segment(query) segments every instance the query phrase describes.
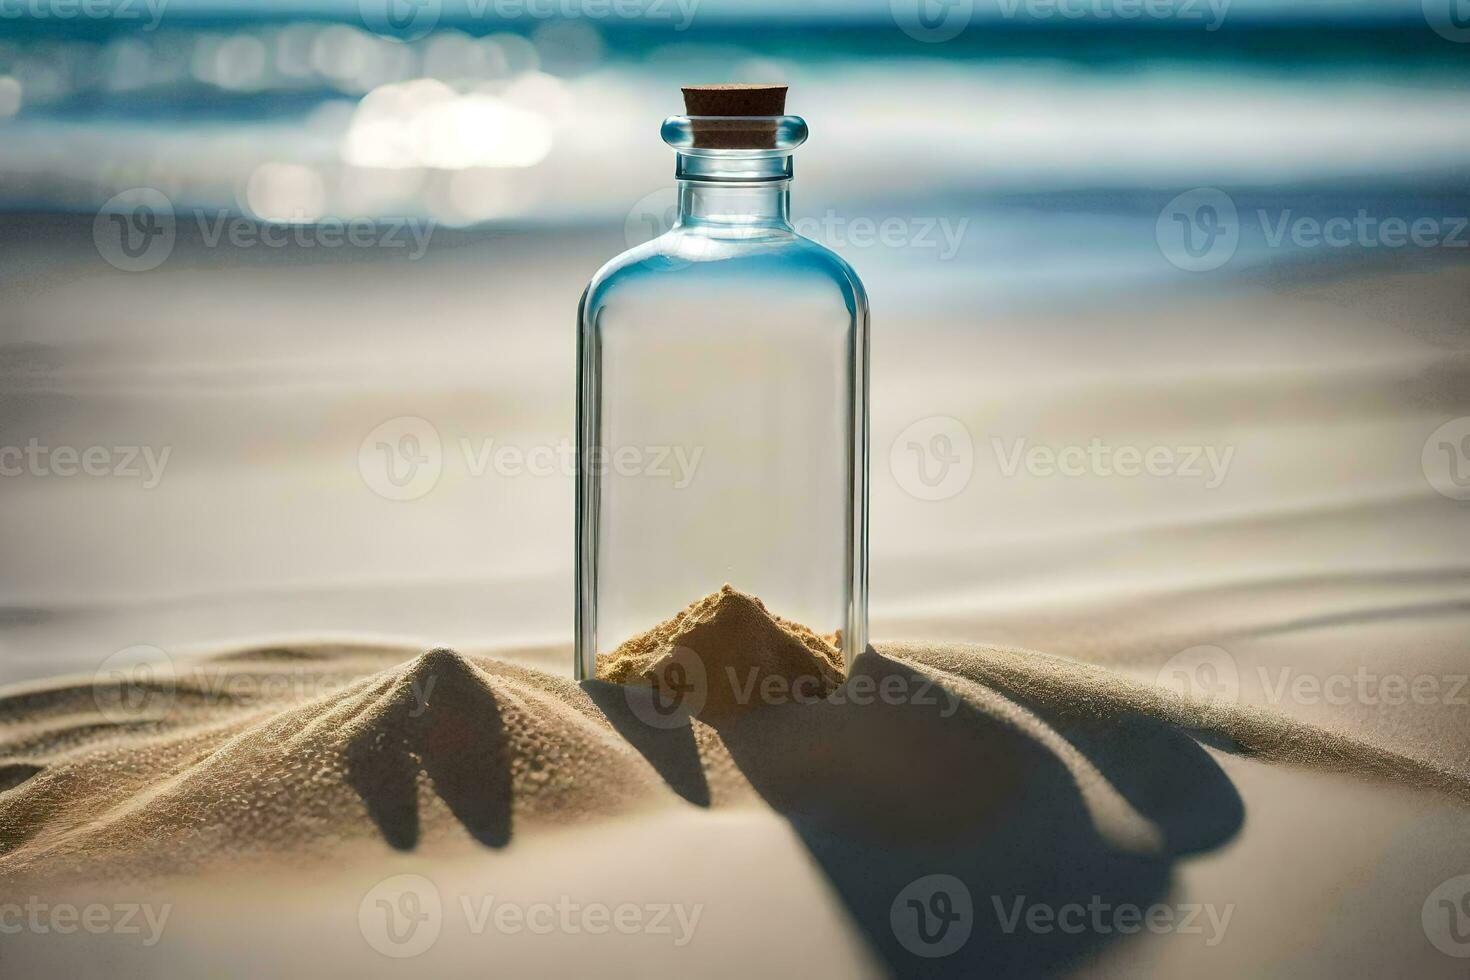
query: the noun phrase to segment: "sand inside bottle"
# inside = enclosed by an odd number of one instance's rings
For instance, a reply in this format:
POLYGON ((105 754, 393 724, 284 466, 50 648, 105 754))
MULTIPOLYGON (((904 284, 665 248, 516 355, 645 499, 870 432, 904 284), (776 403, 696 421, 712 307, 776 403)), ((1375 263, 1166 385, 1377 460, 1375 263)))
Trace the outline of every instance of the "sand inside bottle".
POLYGON ((688 686, 690 671, 696 676, 701 704, 697 713, 701 719, 714 722, 734 720, 758 704, 773 700, 794 701, 821 699, 835 690, 844 678, 839 634, 822 636, 807 627, 769 612, 761 600, 727 585, 694 602, 668 620, 629 639, 597 660, 597 676, 616 683, 670 686, 671 674, 679 672, 679 683, 688 686))

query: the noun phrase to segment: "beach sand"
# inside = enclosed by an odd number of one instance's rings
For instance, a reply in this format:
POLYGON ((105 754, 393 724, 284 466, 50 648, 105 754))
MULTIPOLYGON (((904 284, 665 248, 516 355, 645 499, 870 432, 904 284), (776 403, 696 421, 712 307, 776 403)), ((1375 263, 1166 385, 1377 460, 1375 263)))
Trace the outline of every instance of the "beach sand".
MULTIPOLYGON (((763 687, 754 704, 673 723, 649 711, 650 688, 599 681, 575 682, 499 659, 369 646, 328 645, 236 650, 106 679, 79 678, 13 688, 0 704, 6 726, 0 744, 0 889, 57 903, 94 904, 114 894, 168 909, 154 948, 121 936, 86 937, 58 951, 55 935, 27 934, 6 953, 19 965, 115 962, 124 974, 152 972, 208 963, 212 975, 248 976, 257 968, 349 976, 393 971, 393 962, 362 954, 384 928, 368 898, 386 887, 390 909, 425 880, 437 897, 439 929, 458 933, 422 965, 445 970, 474 966, 464 944, 484 943, 486 963, 595 967, 610 949, 569 928, 569 942, 537 951, 520 930, 475 934, 488 902, 600 904, 675 903, 687 913, 680 931, 619 937, 612 948, 665 968, 736 975, 761 961, 788 970, 806 959, 821 973, 1000 970, 1006 976, 1051 974, 1097 951, 1107 936, 1008 932, 1003 907, 1097 902, 1146 908, 1168 901, 1175 862, 1230 845, 1247 811, 1223 758, 1293 769, 1301 780, 1424 809, 1469 831, 1470 772, 1395 752, 1366 740, 1234 703, 1194 701, 1108 670, 1035 652, 966 645, 896 644, 866 651, 834 693, 763 687), (911 882, 939 872, 984 886, 970 940, 936 964, 905 946, 890 903, 911 882), (775 898, 797 920, 779 927, 785 941, 769 945, 750 903, 775 898), (536 873, 551 852, 564 893, 536 873), (300 943, 262 928, 282 916, 300 943), (820 956, 793 934, 798 928, 823 938, 820 956), (738 854, 741 874, 718 874, 721 862, 738 854), (230 957, 203 938, 221 929, 230 957), (259 946, 237 959, 246 934, 259 946), (752 929, 765 949, 751 955, 752 929)), ((705 665, 749 664, 737 642, 703 644, 705 665)), ((752 679, 790 678, 791 663, 760 663, 752 679)), ((514 658, 565 657, 568 651, 530 651, 514 658)), ((782 631, 772 617, 757 632, 782 631)))
POLYGON ((1470 414, 1464 267, 1264 268, 1230 280, 1123 296, 994 300, 978 330, 973 302, 880 267, 863 273, 876 297, 874 352, 872 645, 831 699, 672 722, 648 710, 649 689, 570 679, 570 482, 471 473, 461 440, 547 446, 570 434, 570 332, 525 327, 566 321, 564 303, 613 243, 526 233, 515 250, 448 249, 390 284, 376 265, 273 268, 262 258, 188 251, 151 279, 81 275, 64 250, 32 256, 25 288, 5 287, 4 442, 173 446, 169 474, 153 489, 131 481, 14 479, 0 513, 7 597, 0 623, 0 902, 133 912, 142 930, 33 928, 0 937, 0 976, 674 975, 1463 976, 1464 964, 1431 940, 1435 889, 1470 870, 1470 709, 1462 699, 1470 621, 1469 505, 1435 491, 1424 447, 1441 424, 1470 414), (1006 470, 1015 448, 1085 446, 1095 437, 1114 446, 1231 449, 1228 474, 1151 479, 1006 470), (359 447, 378 423, 405 414, 433 420, 445 448, 439 484, 418 502, 384 500, 359 468, 359 447), (949 500, 914 497, 891 448, 916 419, 959 419, 974 437, 973 477, 949 500), (969 941, 942 958, 915 941, 905 902, 933 875, 955 875, 971 900, 969 941), (1168 913, 1173 928, 1047 928, 1045 914, 1078 905, 1168 913), (593 931, 582 913, 626 907, 641 927, 593 931), (515 297, 487 321, 488 296, 515 297))

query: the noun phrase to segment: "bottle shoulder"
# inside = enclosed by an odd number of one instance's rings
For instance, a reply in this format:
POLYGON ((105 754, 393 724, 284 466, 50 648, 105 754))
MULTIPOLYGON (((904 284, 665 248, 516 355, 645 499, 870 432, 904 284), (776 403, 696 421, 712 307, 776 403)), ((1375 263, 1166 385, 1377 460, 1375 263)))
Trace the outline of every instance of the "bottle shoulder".
POLYGON ((727 288, 741 285, 743 280, 779 288, 783 283, 799 291, 814 288, 836 291, 851 310, 866 317, 867 298, 864 286, 852 266, 826 246, 796 234, 765 237, 757 240, 709 238, 682 233, 676 229, 613 257, 593 275, 584 294, 583 309, 591 311, 626 293, 646 294, 665 289, 673 297, 703 288, 727 288))

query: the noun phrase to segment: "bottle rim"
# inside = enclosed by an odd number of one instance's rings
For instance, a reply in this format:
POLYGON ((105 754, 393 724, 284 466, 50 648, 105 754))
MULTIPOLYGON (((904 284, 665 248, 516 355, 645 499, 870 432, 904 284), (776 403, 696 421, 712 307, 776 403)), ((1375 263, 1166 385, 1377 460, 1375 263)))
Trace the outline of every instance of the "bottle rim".
POLYGON ((668 117, 662 123, 661 136, 665 143, 682 155, 730 159, 767 158, 786 156, 806 141, 809 132, 805 120, 798 116, 689 116, 677 115, 668 117))

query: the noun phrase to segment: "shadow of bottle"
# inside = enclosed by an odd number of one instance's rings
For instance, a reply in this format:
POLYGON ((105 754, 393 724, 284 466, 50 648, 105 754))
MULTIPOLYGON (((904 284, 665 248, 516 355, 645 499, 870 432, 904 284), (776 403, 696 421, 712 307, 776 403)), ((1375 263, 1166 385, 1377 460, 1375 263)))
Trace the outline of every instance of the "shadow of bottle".
MULTIPOLYGON (((1134 713, 1103 718, 1030 704, 1022 692, 973 689, 959 697, 943 673, 869 649, 855 660, 847 682, 829 699, 813 703, 764 704, 718 730, 732 757, 757 792, 793 826, 873 949, 894 973, 905 976, 1046 976, 1080 962, 1107 943, 1144 928, 1131 917, 1165 898, 1177 856, 1218 846, 1234 835, 1243 821, 1243 804, 1227 776, 1192 738, 1173 726, 1134 713)), ((701 804, 709 798, 690 729, 653 730, 629 714, 600 681, 582 686, 678 793, 701 804)))

